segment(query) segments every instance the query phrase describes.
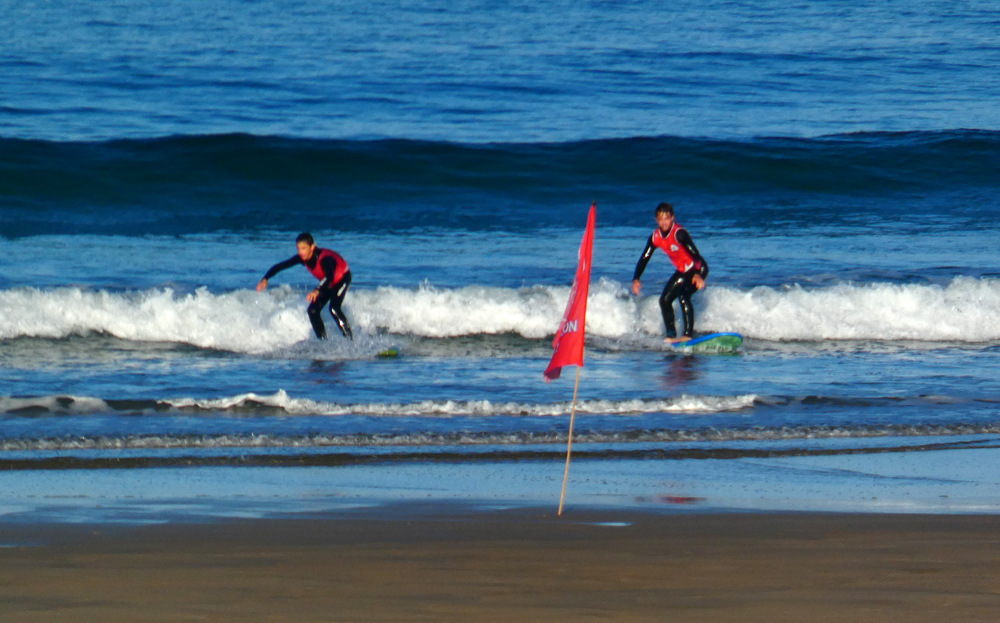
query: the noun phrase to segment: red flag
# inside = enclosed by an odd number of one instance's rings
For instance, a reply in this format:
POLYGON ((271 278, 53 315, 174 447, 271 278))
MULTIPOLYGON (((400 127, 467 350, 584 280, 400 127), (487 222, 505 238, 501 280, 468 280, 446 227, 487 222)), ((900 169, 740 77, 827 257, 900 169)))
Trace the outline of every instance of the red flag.
POLYGON ((547 382, 560 378, 561 367, 573 365, 584 366, 584 346, 586 313, 589 288, 596 207, 596 203, 590 207, 586 229, 580 246, 578 266, 567 306, 553 342, 555 351, 544 375, 547 382))

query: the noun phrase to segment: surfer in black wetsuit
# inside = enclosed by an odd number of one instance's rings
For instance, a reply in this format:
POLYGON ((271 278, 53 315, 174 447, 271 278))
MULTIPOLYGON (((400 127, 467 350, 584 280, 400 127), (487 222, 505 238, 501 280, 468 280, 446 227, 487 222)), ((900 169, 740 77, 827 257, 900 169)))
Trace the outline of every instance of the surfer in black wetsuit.
POLYGON ((271 267, 257 286, 258 293, 266 290, 269 279, 279 272, 297 265, 304 265, 320 282, 316 289, 309 293, 306 298, 309 302, 308 315, 316 336, 320 339, 327 339, 326 328, 321 316, 322 309, 328 303, 331 314, 344 336, 349 339, 354 339, 347 317, 341 308, 352 278, 347 262, 338 254, 331 250, 317 247, 311 234, 302 232, 296 239, 298 254, 271 267))
POLYGON ((655 211, 655 217, 658 227, 649 238, 646 246, 635 268, 632 287, 633 293, 637 295, 641 292, 640 278, 656 248, 664 250, 677 270, 667 282, 659 300, 668 342, 677 342, 689 340, 694 336, 694 311, 690 298, 693 293, 705 287, 705 279, 708 275, 708 265, 699 253, 687 231, 675 222, 673 205, 665 202, 658 205, 655 211), (680 301, 685 327, 684 335, 678 339, 676 332, 673 304, 675 299, 680 301))

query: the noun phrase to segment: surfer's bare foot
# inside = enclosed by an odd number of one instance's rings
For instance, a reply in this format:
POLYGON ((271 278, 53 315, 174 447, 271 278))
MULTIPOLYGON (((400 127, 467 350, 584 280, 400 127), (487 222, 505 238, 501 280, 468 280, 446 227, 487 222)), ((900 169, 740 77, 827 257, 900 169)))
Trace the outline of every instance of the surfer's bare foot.
POLYGON ((669 344, 674 344, 691 340, 693 338, 686 336, 681 336, 679 337, 670 337, 666 338, 665 342, 669 344))

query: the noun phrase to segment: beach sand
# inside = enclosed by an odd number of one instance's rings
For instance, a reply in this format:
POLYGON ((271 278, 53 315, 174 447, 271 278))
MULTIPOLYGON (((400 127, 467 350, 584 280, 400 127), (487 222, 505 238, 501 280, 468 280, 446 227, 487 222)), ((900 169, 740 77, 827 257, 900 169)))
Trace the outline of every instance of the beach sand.
POLYGON ((445 621, 510 623, 514 621, 872 621, 1000 621, 1000 517, 967 515, 652 513, 629 510, 571 510, 559 519, 550 508, 480 511, 471 506, 405 504, 366 508, 313 518, 140 526, 49 524, 0 525, 0 621, 445 621))

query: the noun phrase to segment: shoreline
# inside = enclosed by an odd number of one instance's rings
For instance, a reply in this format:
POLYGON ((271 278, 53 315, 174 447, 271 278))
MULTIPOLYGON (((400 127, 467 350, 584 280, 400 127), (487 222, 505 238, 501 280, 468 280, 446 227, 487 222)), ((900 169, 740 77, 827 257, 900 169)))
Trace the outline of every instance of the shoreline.
POLYGON ((628 510, 578 510, 562 515, 536 508, 488 511, 463 504, 406 503, 346 511, 322 517, 135 526, 53 525, 0 525, 0 615, 4 620, 147 621, 201 620, 236 621, 508 621, 512 620, 721 621, 990 621, 1000 609, 1000 516, 795 513, 662 514, 628 510))
MULTIPOLYGON (((134 525, 244 519, 274 519, 334 515, 358 509, 375 509, 399 503, 462 504, 486 509, 557 508, 565 460, 463 461, 387 461, 349 465, 291 466, 185 466, 108 469, 52 469, 0 470, 0 525, 41 523, 134 525)), ((991 467, 1000 461, 1000 439, 990 434, 931 451, 747 456, 728 458, 613 459, 573 457, 566 501, 567 511, 588 509, 619 512, 680 513, 762 513, 807 512, 1000 515, 1000 481, 991 467)))

